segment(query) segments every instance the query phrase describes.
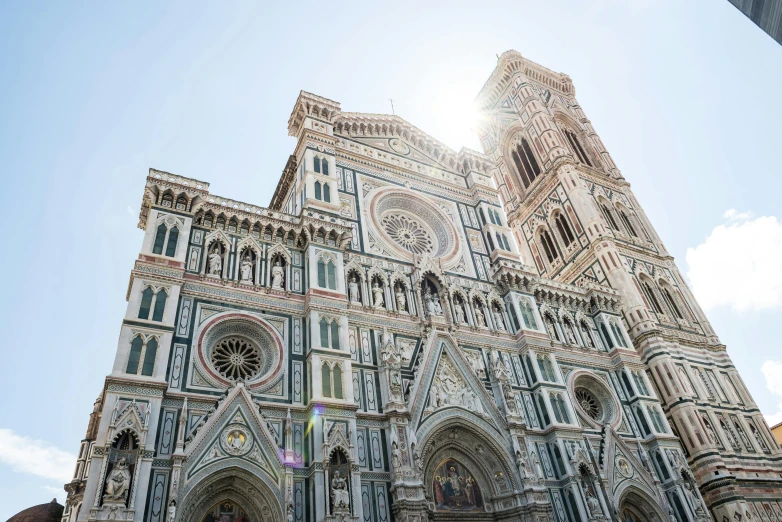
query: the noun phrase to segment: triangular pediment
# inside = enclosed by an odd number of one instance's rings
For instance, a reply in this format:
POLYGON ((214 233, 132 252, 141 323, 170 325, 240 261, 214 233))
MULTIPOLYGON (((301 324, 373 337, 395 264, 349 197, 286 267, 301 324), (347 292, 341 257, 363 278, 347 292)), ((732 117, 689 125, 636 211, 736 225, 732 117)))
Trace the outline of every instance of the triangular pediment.
POLYGON ((416 426, 420 426, 430 420, 435 420, 448 410, 457 410, 482 421, 499 432, 504 429, 505 422, 496 404, 493 396, 486 389, 483 382, 479 380, 472 369, 471 363, 464 355, 454 339, 450 335, 442 333, 434 336, 429 342, 429 346, 424 348, 425 359, 422 363, 418 381, 413 392, 414 398, 411 402, 413 406, 412 417, 416 426))
POLYGON ((204 425, 199 428, 194 438, 185 448, 186 461, 185 470, 185 481, 208 472, 216 466, 227 465, 236 465, 258 469, 266 473, 274 483, 279 483, 283 474, 283 456, 258 409, 251 396, 244 386, 240 384, 232 389, 209 416, 204 425))
POLYGON ((615 494, 629 486, 633 485, 650 492, 655 492, 654 478, 644 467, 627 443, 611 428, 607 427, 603 444, 605 454, 602 461, 604 467, 603 476, 608 478, 609 490, 615 494))

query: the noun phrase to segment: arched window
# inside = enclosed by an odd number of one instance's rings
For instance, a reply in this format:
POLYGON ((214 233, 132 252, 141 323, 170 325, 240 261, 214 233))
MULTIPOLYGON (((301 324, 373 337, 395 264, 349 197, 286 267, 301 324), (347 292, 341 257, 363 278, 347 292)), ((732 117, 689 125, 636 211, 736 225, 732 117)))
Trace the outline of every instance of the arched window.
POLYGON ((546 425, 550 424, 550 418, 547 411, 544 400, 541 394, 537 394, 537 401, 540 413, 541 419, 541 424, 545 426, 546 425))
POLYGON ((606 220, 611 228, 617 231, 621 230, 620 229, 617 224, 614 218, 613 214, 606 204, 601 202, 599 203, 602 212, 606 220))
POLYGON ((323 189, 323 200, 328 203, 332 202, 331 201, 330 192, 330 188, 329 184, 325 183, 324 182, 323 189))
POLYGON ((661 288, 664 299, 677 318, 685 319, 676 303, 674 297, 669 289, 666 285, 662 285, 661 288))
POLYGON ((327 363, 323 363, 321 371, 322 385, 322 393, 323 397, 331 397, 332 395, 331 388, 332 390, 331 381, 331 371, 329 366, 327 363))
POLYGON ((556 379, 552 364, 548 356, 538 355, 538 364, 542 377, 546 380, 550 382, 556 382, 556 379))
POLYGON ((655 407, 650 405, 646 407, 650 416, 656 432, 659 433, 665 433, 664 425, 659 412, 655 407))
POLYGON ((614 343, 604 323, 600 323, 600 329, 602 333, 608 347, 610 349, 614 348, 614 343))
POLYGON ((620 329, 616 324, 612 323, 611 328, 617 341, 621 347, 623 347, 627 348, 627 346, 623 335, 620 329))
POLYGON ((152 301, 154 293, 152 287, 148 287, 143 290, 142 295, 139 311, 138 318, 143 319, 148 319, 150 311, 152 305, 152 301))
POLYGON ((318 286, 322 288, 326 288, 326 267, 324 262, 322 258, 317 260, 317 268, 318 286))
POLYGON ((146 344, 146 348, 144 357, 143 362, 141 374, 145 376, 151 376, 153 372, 158 344, 157 338, 153 338, 148 340, 146 344))
POLYGON ((558 258, 558 252, 550 235, 547 230, 542 230, 540 234, 540 238, 547 260, 551 263, 558 258))
POLYGON ((624 211, 620 208, 621 209, 617 209, 618 214, 626 229, 631 235, 635 237, 639 237, 638 236, 628 217, 624 211))
POLYGON ((329 174, 329 168, 328 159, 324 158, 321 163, 322 167, 322 174, 328 176, 329 174))
POLYGON ((336 290, 336 269, 335 265, 332 260, 329 260, 327 266, 327 281, 329 289, 336 290))
POLYGON ((140 361, 142 348, 143 348, 143 339, 139 334, 131 341, 131 347, 127 365, 126 368, 126 373, 131 374, 136 374, 138 371, 138 366, 140 361))
POLYGON ((484 225, 486 224, 486 221, 483 209, 481 208, 479 208, 479 216, 481 220, 481 224, 484 225))
POLYGON ((165 224, 161 223, 157 228, 152 254, 162 254, 166 236, 167 232, 167 228, 165 224))
POLYGON ((641 285, 644 292, 654 312, 659 313, 663 313, 662 308, 656 297, 655 293, 650 283, 645 280, 641 280, 641 285))
POLYGON ((570 245, 575 239, 570 227, 563 215, 558 213, 555 218, 555 222, 558 230, 563 241, 566 247, 570 245))
POLYGON ((497 243, 500 250, 504 249, 502 238, 498 231, 497 233, 496 231, 496 235, 497 243))
POLYGON ((487 241, 489 245, 490 250, 494 250, 495 249, 493 241, 492 242, 491 234, 487 232, 487 241))
POLYGON ((171 208, 173 205, 173 196, 170 194, 165 194, 162 198, 162 202, 161 202, 163 206, 171 208))
POLYGON ((636 408, 635 411, 638 422, 641 427, 642 435, 646 436, 650 434, 650 428, 643 413, 642 408, 636 408))
POLYGON ((315 181, 314 186, 314 195, 315 199, 320 200, 322 199, 322 187, 320 182, 319 181, 315 181))
POLYGON ((152 321, 162 321, 167 298, 167 294, 165 290, 162 289, 157 292, 156 296, 154 309, 152 317, 152 321))
POLYGON ((320 343, 322 347, 329 347, 329 325, 328 321, 324 318, 322 318, 319 323, 320 329, 320 343))
POLYGON ((176 205, 176 209, 181 210, 186 210, 187 204, 187 200, 184 196, 180 196, 177 200, 176 205))
POLYGON ((331 336, 330 345, 332 349, 338 350, 340 349, 339 328, 338 322, 336 320, 332 320, 330 327, 330 332, 331 336))
POLYGON ((497 225, 502 226, 502 221, 500 216, 498 212, 497 211, 492 209, 491 212, 493 212, 496 222, 497 225))
POLYGON ((515 165, 525 189, 529 186, 541 172, 539 165, 533 154, 528 142, 524 137, 511 154, 515 165))
POLYGON ((177 227, 173 227, 169 232, 168 241, 166 247, 166 251, 165 255, 169 257, 175 257, 176 253, 176 249, 178 240, 179 231, 177 227))
POLYGON ((562 423, 568 424, 570 422, 566 407, 564 401, 563 397, 559 394, 551 394, 551 401, 554 412, 557 422, 562 423))
POLYGON ((343 399, 342 372, 341 366, 335 363, 333 370, 333 386, 334 392, 333 397, 337 399, 343 399))
POLYGON ((529 379, 532 384, 536 383, 537 379, 529 354, 525 354, 524 359, 525 364, 527 368, 527 370, 529 374, 529 379))
POLYGON ((646 385, 643 377, 640 372, 632 372, 633 377, 637 387, 640 393, 644 395, 649 396, 649 391, 646 385))
POLYGON ((666 481, 670 479, 670 473, 669 473, 666 465, 662 456, 659 452, 655 450, 654 455, 657 465, 659 471, 662 479, 666 481))
POLYGON ((321 173, 321 161, 319 157, 318 156, 314 156, 313 163, 314 168, 314 172, 319 173, 321 173))
POLYGON ((624 371, 620 371, 619 373, 622 381, 627 392, 629 396, 633 396, 636 395, 630 383, 629 379, 624 371))
POLYGON ((512 251, 506 236, 503 233, 502 238, 505 246, 505 250, 510 251, 508 252, 512 251))
POLYGON ((528 300, 526 299, 521 299, 519 303, 525 327, 529 329, 533 329, 537 330, 538 328, 532 308, 528 300))
POLYGON ((574 152, 577 156, 580 161, 591 167, 592 165, 575 133, 569 130, 565 130, 565 134, 574 152))

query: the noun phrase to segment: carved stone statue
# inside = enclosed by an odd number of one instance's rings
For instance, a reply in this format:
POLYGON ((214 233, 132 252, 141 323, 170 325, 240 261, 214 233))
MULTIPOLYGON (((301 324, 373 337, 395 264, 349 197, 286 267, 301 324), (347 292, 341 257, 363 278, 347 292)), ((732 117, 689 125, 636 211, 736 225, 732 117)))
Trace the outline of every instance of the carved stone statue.
POLYGON ((240 265, 241 281, 247 283, 252 283, 252 263, 249 256, 247 254, 243 259, 240 265))
POLYGON ((434 295, 433 297, 433 301, 434 311, 436 315, 441 316, 443 315, 443 312, 440 301, 438 296, 434 295))
POLYGON ((427 287, 424 297, 424 302, 427 314, 429 316, 433 315, 437 315, 435 305, 435 301, 433 296, 427 287))
POLYGON ((585 493, 586 501, 590 514, 590 518, 603 518, 603 511, 600 502, 589 487, 586 487, 584 493, 585 493))
POLYGON ((340 509, 349 509, 349 496, 346 479, 340 476, 340 472, 336 470, 331 481, 331 492, 333 505, 335 510, 340 509))
POLYGON ((497 330, 502 331, 506 331, 506 329, 503 316, 501 312, 497 310, 496 309, 493 313, 497 330))
POLYGON ((397 307, 397 310, 401 312, 407 311, 406 304, 406 298, 404 290, 400 284, 396 290, 395 295, 397 307))
POLYGON ((437 383, 433 382, 430 389, 429 396, 429 403, 428 408, 433 409, 437 409, 440 405, 440 396, 439 387, 437 383))
POLYGON ((544 480, 545 476, 540 460, 536 452, 532 453, 533 462, 537 477, 540 480, 544 480))
POLYGON ((172 500, 169 505, 168 508, 167 517, 166 522, 174 522, 176 517, 176 501, 172 500))
POLYGON ((486 324, 484 315, 479 306, 475 308, 475 313, 477 326, 486 326, 486 324))
POLYGON ((579 345, 578 344, 572 328, 569 324, 566 324, 564 328, 567 339, 569 344, 575 346, 579 345))
POLYGON ((465 313, 463 307, 459 302, 455 302, 454 305, 456 320, 457 324, 461 324, 465 323, 465 313))
POLYGON ((279 260, 275 261, 275 262, 271 272, 272 281, 271 288, 277 290, 284 290, 284 278, 285 276, 284 269, 281 265, 279 260))
POLYGON ((594 348, 594 345, 591 336, 588 331, 586 327, 582 324, 581 331, 582 329, 582 339, 583 339, 586 346, 590 348, 594 348))
POLYGON ((286 522, 293 522, 295 517, 295 510, 293 502, 289 502, 287 506, 286 522))
POLYGON ((373 290, 372 288, 373 296, 373 306, 376 308, 382 308, 384 305, 384 293, 383 289, 376 280, 373 285, 373 290))
POLYGON ((216 248, 209 254, 208 259, 208 269, 209 275, 219 277, 221 276, 222 264, 222 259, 216 248))
POLYGON ((352 276, 348 286, 349 291, 350 303, 360 303, 360 295, 359 286, 356 279, 355 275, 352 276))
POLYGON ((550 322, 546 322, 546 327, 549 335, 552 340, 557 340, 558 338, 554 325, 550 322))
POLYGON ((523 483, 529 479, 533 477, 528 463, 526 451, 518 450, 516 453, 516 463, 523 483))
POLYGON ((104 502, 109 501, 126 501, 128 490, 130 486, 131 475, 125 458, 121 457, 118 461, 109 475, 106 480, 105 493, 103 497, 104 502))
POLYGON ((401 461, 401 453, 396 442, 392 442, 392 468, 395 478, 401 478, 401 470, 402 466, 401 461))

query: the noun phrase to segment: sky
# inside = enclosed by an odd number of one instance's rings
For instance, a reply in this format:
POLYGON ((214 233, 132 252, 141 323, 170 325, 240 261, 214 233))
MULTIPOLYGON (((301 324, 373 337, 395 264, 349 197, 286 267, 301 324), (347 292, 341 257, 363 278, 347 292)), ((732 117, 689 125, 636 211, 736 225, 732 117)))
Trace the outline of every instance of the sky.
POLYGON ((210 182, 212 193, 267 206, 295 140, 287 135, 287 120, 300 89, 340 102, 345 112, 389 113, 391 98, 397 115, 455 149, 479 146, 468 121, 472 102, 495 65, 497 55, 511 48, 548 68, 571 75, 579 101, 696 294, 763 413, 772 422, 782 422, 782 355, 778 325, 782 316, 782 178, 779 174, 782 102, 782 48, 725 0, 405 2, 277 2, 40 2, 0 1, 0 150, 5 254, 0 256, 3 290, 0 294, 0 521, 29 506, 65 497, 62 485, 69 480, 92 406, 113 363, 130 273, 143 237, 137 225, 145 178, 150 167, 210 182))

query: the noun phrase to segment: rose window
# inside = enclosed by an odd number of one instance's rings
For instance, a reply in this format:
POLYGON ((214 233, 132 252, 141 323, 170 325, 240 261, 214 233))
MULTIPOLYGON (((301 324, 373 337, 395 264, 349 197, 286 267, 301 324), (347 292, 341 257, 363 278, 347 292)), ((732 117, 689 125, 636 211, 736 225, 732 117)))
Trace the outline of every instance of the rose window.
POLYGON ((577 388, 575 391, 575 395, 576 401, 581 409, 590 417, 595 420, 600 420, 603 414, 600 401, 588 390, 584 388, 577 388))
POLYGON ((257 376, 262 368, 262 358, 259 350, 252 342, 240 337, 229 337, 219 341, 212 350, 211 361, 216 370, 225 377, 231 380, 249 380, 257 376))
POLYGON ((383 217, 381 221, 381 225, 390 238, 406 250, 415 254, 420 255, 434 252, 434 244, 430 234, 426 229, 405 215, 397 214, 390 214, 383 217))

